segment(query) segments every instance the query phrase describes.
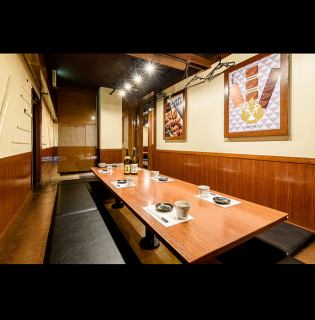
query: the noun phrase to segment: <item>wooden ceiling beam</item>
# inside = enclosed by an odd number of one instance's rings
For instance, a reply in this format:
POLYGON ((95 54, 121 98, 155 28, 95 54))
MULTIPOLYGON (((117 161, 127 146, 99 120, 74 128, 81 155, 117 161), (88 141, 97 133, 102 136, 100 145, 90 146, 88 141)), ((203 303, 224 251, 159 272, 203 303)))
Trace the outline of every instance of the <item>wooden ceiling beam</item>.
POLYGON ((214 54, 214 56, 208 60, 212 62, 210 63, 213 64, 217 62, 218 60, 218 55, 220 55, 221 59, 223 59, 232 54, 230 53, 217 53, 219 54, 214 54))
MULTIPOLYGON (((170 55, 177 58, 181 59, 189 63, 191 63, 208 68, 210 68, 212 64, 213 64, 217 61, 218 57, 218 54, 214 54, 210 59, 207 59, 201 56, 194 54, 189 53, 184 54, 180 53, 176 54, 171 53, 173 54, 168 54, 170 55)), ((229 53, 220 53, 221 59, 222 59, 231 54, 229 53)))
MULTIPOLYGON (((180 70, 185 70, 187 63, 191 63, 200 66, 204 68, 210 68, 212 64, 216 63, 218 58, 218 54, 214 54, 209 60, 201 56, 195 54, 187 53, 156 54, 146 53, 128 53, 128 55, 145 60, 180 70)), ((220 53, 221 59, 223 59, 231 53, 220 53)))
POLYGON ((187 63, 192 63, 208 68, 212 67, 211 66, 211 62, 210 60, 198 55, 189 53, 179 53, 175 54, 171 53, 173 54, 167 54, 174 57, 189 62, 187 63))
POLYGON ((140 53, 128 53, 128 55, 155 63, 156 63, 169 67, 180 70, 185 70, 186 66, 186 63, 175 58, 176 57, 172 57, 165 55, 160 54, 140 53))

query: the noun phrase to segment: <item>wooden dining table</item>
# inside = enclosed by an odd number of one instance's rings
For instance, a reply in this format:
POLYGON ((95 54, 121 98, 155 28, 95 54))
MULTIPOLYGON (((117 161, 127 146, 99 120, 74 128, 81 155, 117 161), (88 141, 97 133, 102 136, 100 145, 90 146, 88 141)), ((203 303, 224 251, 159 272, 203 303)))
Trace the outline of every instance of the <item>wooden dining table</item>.
POLYGON ((122 167, 113 168, 111 173, 100 173, 101 168, 94 167, 90 170, 109 188, 117 199, 125 204, 142 222, 146 227, 146 237, 141 239, 146 243, 156 237, 168 247, 183 263, 209 263, 216 257, 226 251, 244 242, 265 230, 287 219, 288 214, 280 211, 212 190, 215 193, 241 202, 231 207, 223 207, 196 197, 199 193, 198 186, 175 178, 171 181, 162 182, 151 179, 151 172, 145 169, 139 170, 138 175, 124 175, 122 167), (194 219, 168 227, 165 226, 142 208, 161 202, 169 202, 174 204, 177 200, 185 200, 191 203, 189 214, 194 219), (125 179, 129 177, 133 178, 136 186, 124 188, 116 188, 111 182, 121 179, 125 179))

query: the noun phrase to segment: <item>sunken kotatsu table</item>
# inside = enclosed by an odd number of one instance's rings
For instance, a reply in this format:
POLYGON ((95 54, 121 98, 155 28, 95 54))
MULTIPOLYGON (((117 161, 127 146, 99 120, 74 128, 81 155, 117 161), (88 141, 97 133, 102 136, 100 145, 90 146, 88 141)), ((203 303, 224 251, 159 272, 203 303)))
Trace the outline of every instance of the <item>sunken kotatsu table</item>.
POLYGON ((142 239, 142 246, 151 241, 152 248, 156 247, 155 236, 161 241, 182 261, 186 263, 204 263, 209 262, 222 253, 252 238, 263 231, 287 219, 287 213, 282 212, 211 190, 214 194, 226 196, 231 199, 232 205, 224 207, 198 197, 198 186, 178 179, 172 178, 164 183, 152 178, 150 170, 141 169, 137 175, 125 176, 121 167, 114 168, 110 171, 103 171, 99 168, 93 166, 92 172, 112 191, 116 198, 128 207, 142 222, 146 227, 146 237, 142 239), (170 220, 163 221, 160 215, 150 214, 147 208, 161 202, 167 202, 174 203, 179 200, 185 200, 191 203, 189 214, 190 219, 173 224, 170 220), (118 185, 115 181, 128 178, 134 179, 134 185, 129 187, 118 185))

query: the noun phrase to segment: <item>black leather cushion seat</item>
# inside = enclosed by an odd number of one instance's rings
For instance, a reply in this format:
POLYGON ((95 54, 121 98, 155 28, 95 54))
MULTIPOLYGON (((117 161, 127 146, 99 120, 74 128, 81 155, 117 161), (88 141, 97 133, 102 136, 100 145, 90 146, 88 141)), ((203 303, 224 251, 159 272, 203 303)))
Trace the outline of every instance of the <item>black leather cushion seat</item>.
POLYGON ((100 181, 100 180, 93 172, 89 172, 87 173, 83 173, 79 174, 79 178, 80 180, 89 181, 100 181))
POLYGON ((267 264, 275 264, 286 256, 284 252, 259 240, 255 238, 253 238, 225 252, 217 257, 220 262, 224 264, 267 264))
POLYGON ((85 184, 83 183, 63 183, 59 184, 57 201, 56 210, 56 217, 67 214, 74 214, 89 211, 96 210, 97 208, 85 184))
POLYGON ((58 185, 59 183, 59 185, 68 184, 78 183, 82 183, 83 182, 79 179, 71 179, 69 180, 65 180, 59 181, 58 185))
POLYGON ((288 255, 293 255, 301 250, 314 239, 314 233, 312 232, 286 222, 283 222, 263 232, 256 237, 258 239, 285 252, 288 255))
POLYGON ((295 258, 288 256, 286 257, 283 259, 282 259, 278 262, 276 263, 279 264, 305 264, 305 263, 295 258))
POLYGON ((97 210, 95 210, 76 214, 60 216, 55 219, 54 226, 51 238, 51 249, 48 262, 52 264, 123 264, 125 263, 115 243, 100 214, 97 210))

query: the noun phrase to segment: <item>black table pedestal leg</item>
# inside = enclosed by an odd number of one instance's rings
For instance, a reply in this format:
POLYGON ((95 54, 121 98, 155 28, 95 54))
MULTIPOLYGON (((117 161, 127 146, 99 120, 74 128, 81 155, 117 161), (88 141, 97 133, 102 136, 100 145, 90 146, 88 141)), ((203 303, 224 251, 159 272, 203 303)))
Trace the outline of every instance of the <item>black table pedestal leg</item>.
POLYGON ((124 207, 124 203, 119 200, 118 198, 115 198, 115 202, 112 206, 113 209, 117 209, 122 208, 124 207))
POLYGON ((150 250, 153 249, 157 248, 160 244, 160 242, 158 239, 151 230, 146 227, 145 233, 145 237, 140 240, 140 246, 144 249, 150 250))

